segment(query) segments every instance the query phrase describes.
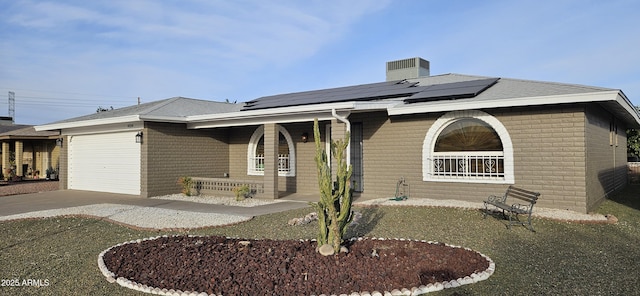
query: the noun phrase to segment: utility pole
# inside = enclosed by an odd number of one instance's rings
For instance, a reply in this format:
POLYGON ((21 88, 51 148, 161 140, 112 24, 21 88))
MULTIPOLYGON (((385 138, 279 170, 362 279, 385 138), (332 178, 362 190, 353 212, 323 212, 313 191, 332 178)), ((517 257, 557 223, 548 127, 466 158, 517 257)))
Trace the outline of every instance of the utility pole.
POLYGON ((15 94, 13 91, 9 91, 8 94, 8 99, 9 109, 8 111, 13 123, 15 123, 15 94))

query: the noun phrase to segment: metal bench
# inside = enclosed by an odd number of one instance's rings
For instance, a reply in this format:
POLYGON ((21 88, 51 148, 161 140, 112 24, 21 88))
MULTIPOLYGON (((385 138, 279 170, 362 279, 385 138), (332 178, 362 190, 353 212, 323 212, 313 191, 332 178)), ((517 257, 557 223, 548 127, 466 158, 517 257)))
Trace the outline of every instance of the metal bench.
POLYGON ((503 196, 490 195, 484 203, 485 210, 483 219, 485 218, 489 212, 489 205, 501 210, 504 217, 506 218, 508 212, 509 225, 508 223, 507 228, 509 228, 513 225, 519 224, 526 227, 525 223, 528 224, 528 229, 531 231, 535 231, 531 223, 531 216, 533 207, 540 195, 540 193, 531 191, 516 187, 512 185, 508 187, 508 188, 503 196), (520 221, 517 215, 527 215, 527 222, 520 221))

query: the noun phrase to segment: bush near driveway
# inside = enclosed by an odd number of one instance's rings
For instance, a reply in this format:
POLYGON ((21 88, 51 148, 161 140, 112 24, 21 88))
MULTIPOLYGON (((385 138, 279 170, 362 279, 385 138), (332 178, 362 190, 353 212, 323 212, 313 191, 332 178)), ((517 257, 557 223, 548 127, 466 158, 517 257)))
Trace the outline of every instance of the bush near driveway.
MULTIPOLYGON (((535 234, 522 227, 505 228, 503 221, 491 218, 483 219, 480 211, 472 210, 417 207, 354 208, 364 214, 358 224, 349 230, 348 236, 395 237, 432 240, 468 247, 487 255, 496 262, 496 272, 487 281, 442 291, 433 295, 640 295, 637 285, 640 273, 640 186, 630 186, 623 192, 604 202, 599 209, 599 213, 615 215, 620 221, 616 224, 580 224, 534 219, 535 234)), ((47 279, 50 285, 42 287, 0 287, 0 295, 69 295, 73 294, 112 295, 144 295, 107 282, 97 268, 97 255, 105 249, 120 242, 165 234, 177 234, 173 232, 137 231, 96 219, 76 218, 49 218, 49 219, 1 222, 0 229, 3 235, 0 241, 0 279, 47 279)), ((292 218, 303 216, 310 212, 310 208, 262 216, 238 225, 186 232, 190 234, 213 234, 247 238, 314 239, 317 226, 313 223, 301 226, 289 226, 286 222, 292 218)))

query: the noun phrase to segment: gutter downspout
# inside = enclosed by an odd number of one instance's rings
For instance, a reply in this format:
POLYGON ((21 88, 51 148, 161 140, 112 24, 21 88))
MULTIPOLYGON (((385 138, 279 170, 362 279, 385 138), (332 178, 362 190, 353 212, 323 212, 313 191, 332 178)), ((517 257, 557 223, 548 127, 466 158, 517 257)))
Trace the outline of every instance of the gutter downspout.
MULTIPOLYGON (((333 117, 342 122, 346 124, 346 131, 350 133, 351 131, 351 124, 348 119, 337 114, 337 112, 335 108, 334 107, 331 111, 333 117)), ((350 148, 351 146, 350 139, 348 139, 349 141, 347 148, 346 155, 346 159, 347 167, 351 165, 351 155, 350 148)))

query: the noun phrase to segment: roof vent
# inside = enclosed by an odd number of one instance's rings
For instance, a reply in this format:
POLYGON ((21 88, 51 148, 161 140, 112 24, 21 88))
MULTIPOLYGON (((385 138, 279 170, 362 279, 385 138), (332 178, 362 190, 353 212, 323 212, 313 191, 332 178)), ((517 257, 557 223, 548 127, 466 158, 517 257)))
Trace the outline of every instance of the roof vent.
POLYGON ((405 59, 402 60, 390 61, 386 63, 386 81, 392 81, 406 79, 413 79, 421 77, 425 77, 430 75, 429 65, 429 61, 423 59, 418 57, 413 58, 405 59))

